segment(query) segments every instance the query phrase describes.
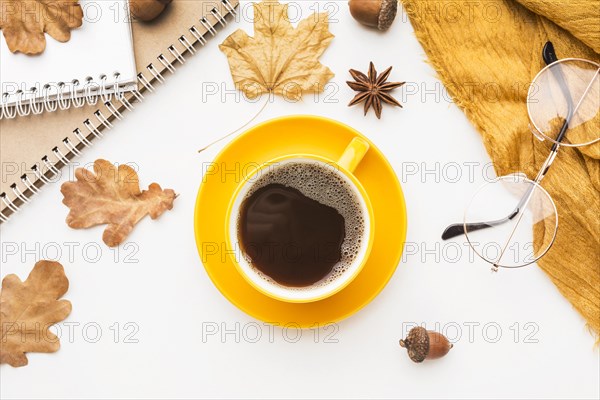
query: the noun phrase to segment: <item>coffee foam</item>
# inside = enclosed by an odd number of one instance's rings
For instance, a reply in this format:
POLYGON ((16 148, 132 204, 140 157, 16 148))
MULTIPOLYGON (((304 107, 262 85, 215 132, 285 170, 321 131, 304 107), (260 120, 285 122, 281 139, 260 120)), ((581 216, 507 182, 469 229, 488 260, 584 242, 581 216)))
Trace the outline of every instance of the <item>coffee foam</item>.
POLYGON ((251 188, 245 196, 243 202, 257 190, 270 184, 279 184, 297 189, 305 196, 336 209, 345 220, 345 236, 341 248, 341 259, 333 268, 330 274, 318 282, 305 288, 288 287, 279 284, 256 268, 252 268, 259 276, 272 284, 291 290, 304 290, 328 285, 342 276, 350 267, 358 256, 363 245, 363 239, 365 231, 365 221, 361 204, 352 187, 339 173, 334 165, 329 166, 315 161, 294 161, 279 165, 275 164, 261 171, 260 175, 251 183, 251 188))

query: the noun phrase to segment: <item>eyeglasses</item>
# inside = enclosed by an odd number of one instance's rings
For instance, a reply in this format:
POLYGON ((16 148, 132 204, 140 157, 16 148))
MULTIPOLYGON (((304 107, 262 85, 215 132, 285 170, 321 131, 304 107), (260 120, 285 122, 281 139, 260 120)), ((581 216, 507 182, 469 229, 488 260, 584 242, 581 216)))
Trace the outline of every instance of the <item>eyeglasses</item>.
POLYGON ((481 187, 475 194, 465 211, 463 223, 449 225, 442 234, 442 239, 446 240, 465 234, 470 246, 478 256, 493 265, 492 270, 496 272, 500 268, 517 268, 532 264, 545 255, 555 241, 558 227, 558 218, 556 206, 547 191, 540 185, 562 146, 577 147, 590 145, 600 140, 600 116, 599 112, 600 94, 600 64, 588 60, 572 58, 558 60, 552 42, 546 42, 541 55, 546 65, 533 80, 528 90, 527 105, 531 131, 539 140, 552 142, 550 153, 533 181, 522 173, 515 173, 497 178, 481 187), (534 240, 530 241, 532 232, 534 240))

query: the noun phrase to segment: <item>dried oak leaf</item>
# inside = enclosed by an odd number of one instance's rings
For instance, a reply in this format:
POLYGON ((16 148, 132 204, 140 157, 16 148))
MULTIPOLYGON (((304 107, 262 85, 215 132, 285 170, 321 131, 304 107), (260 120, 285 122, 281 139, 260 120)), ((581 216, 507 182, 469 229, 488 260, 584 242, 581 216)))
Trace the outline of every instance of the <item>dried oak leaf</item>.
POLYGON ((292 100, 299 100, 303 93, 322 92, 325 85, 334 75, 329 68, 321 64, 318 60, 334 37, 328 30, 328 13, 316 13, 300 21, 296 29, 291 25, 288 15, 288 4, 283 5, 276 1, 263 1, 254 5, 254 37, 250 37, 242 30, 238 30, 225 39, 220 46, 221 51, 227 56, 234 83, 248 98, 253 99, 265 93, 274 93, 292 100))
POLYGON ((43 260, 36 263, 28 278, 23 282, 14 274, 8 275, 3 279, 0 294, 0 330, 1 334, 0 349, 0 364, 6 363, 14 367, 27 366, 28 360, 25 354, 29 352, 47 353, 56 352, 60 346, 59 338, 48 330, 52 325, 63 320, 70 314, 72 307, 70 302, 66 300, 59 300, 67 291, 69 283, 61 263, 43 260))
POLYGON ((167 210, 172 210, 176 193, 170 189, 163 190, 158 183, 151 183, 148 190, 140 191, 138 175, 134 169, 127 165, 122 164, 117 168, 109 161, 98 159, 93 164, 94 173, 84 168, 78 168, 75 172, 76 181, 66 182, 61 186, 61 191, 64 197, 63 202, 70 210, 66 220, 69 226, 76 229, 87 228, 102 224, 108 224, 103 234, 103 241, 109 246, 114 247, 122 243, 140 220, 148 213, 153 220, 157 218, 167 210))
POLYGON ((71 30, 82 25, 83 17, 83 11, 78 0, 59 0, 55 1, 43 0, 0 0, 0 30, 2 30, 9 49, 12 53, 20 52, 31 55, 42 53, 46 46, 45 32, 60 42, 66 42, 70 40, 71 30))

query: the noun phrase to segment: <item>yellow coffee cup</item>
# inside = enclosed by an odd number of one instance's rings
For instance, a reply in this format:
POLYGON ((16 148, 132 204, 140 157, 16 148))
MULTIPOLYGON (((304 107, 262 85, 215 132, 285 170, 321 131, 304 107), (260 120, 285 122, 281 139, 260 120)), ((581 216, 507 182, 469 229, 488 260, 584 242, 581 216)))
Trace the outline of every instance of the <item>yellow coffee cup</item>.
POLYGON ((281 156, 264 163, 248 172, 243 178, 235 191, 228 208, 225 221, 226 241, 226 247, 235 266, 247 282, 259 291, 266 295, 281 301, 300 303, 318 301, 333 295, 348 285, 359 273, 365 264, 371 250, 374 236, 374 221, 372 205, 366 192, 362 185, 353 173, 358 166, 369 149, 369 144, 362 138, 356 137, 349 143, 337 161, 315 154, 292 154, 281 156), (352 192, 358 203, 362 224, 361 235, 356 245, 356 252, 351 261, 347 262, 342 270, 338 270, 335 275, 311 285, 299 288, 286 286, 276 282, 263 274, 254 267, 248 256, 244 253, 238 231, 239 218, 243 201, 255 188, 261 176, 278 168, 284 168, 288 163, 301 164, 316 164, 326 168, 340 178, 352 192))

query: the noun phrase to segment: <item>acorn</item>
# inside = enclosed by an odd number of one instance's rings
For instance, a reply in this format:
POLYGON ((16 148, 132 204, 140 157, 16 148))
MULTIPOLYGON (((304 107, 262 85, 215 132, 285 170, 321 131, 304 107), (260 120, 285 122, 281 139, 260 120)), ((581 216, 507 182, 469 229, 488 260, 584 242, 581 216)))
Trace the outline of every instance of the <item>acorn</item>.
POLYGON ((349 0, 349 6, 350 12, 354 19, 367 26, 376 28, 381 31, 385 31, 390 27, 396 16, 398 4, 398 0, 349 0))
POLYGON ((151 21, 158 17, 173 0, 130 0, 129 2, 131 14, 137 19, 146 22, 151 21))
POLYGON ((444 335, 434 331, 428 331, 422 327, 414 327, 408 334, 407 338, 399 341, 401 347, 406 348, 409 356, 412 361, 419 363, 427 359, 436 359, 445 356, 453 346, 444 335))

